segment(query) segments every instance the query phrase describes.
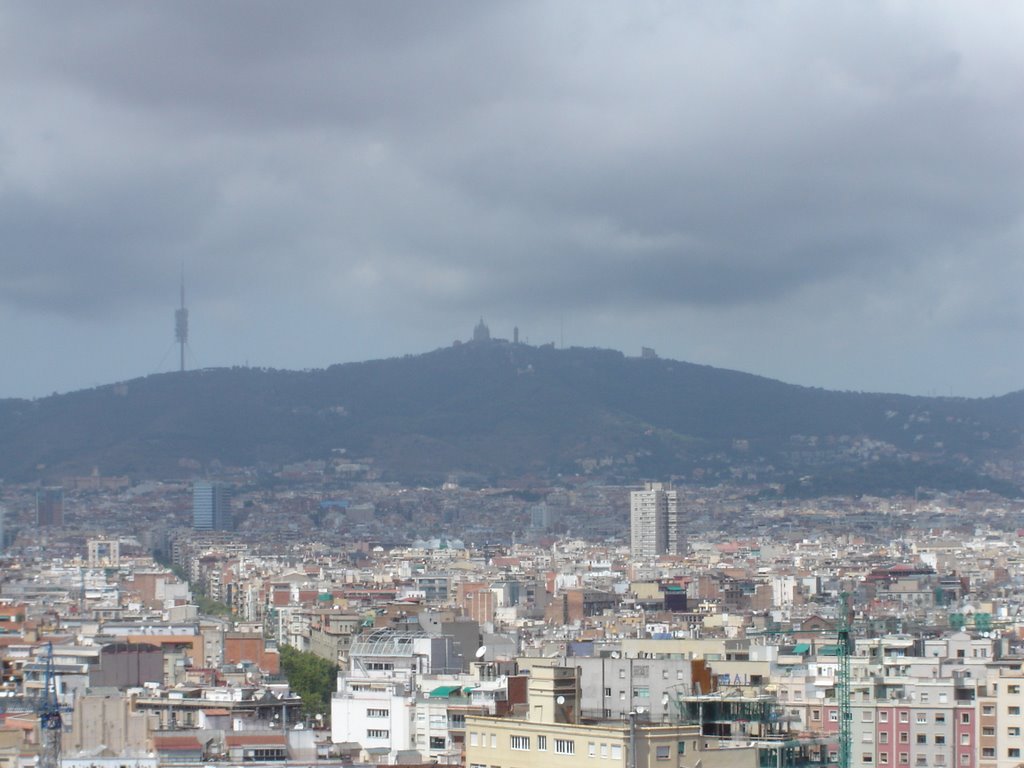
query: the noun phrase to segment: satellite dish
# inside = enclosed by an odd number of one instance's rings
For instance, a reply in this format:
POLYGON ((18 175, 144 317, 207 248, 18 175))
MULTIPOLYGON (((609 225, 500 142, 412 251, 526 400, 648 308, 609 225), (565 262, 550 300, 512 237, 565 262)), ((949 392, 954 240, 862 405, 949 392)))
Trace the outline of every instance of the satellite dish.
POLYGON ((487 649, 486 645, 481 645, 475 652, 475 658, 479 660, 485 656, 487 649))
POLYGON ((616 659, 620 658, 620 653, 617 651, 612 651, 610 655, 611 655, 611 658, 616 659))
POLYGON ((556 703, 562 706, 565 702, 565 698, 563 695, 559 695, 556 699, 556 703))
POLYGON ((637 707, 636 710, 636 714, 640 715, 644 714, 645 710, 643 707, 637 707))

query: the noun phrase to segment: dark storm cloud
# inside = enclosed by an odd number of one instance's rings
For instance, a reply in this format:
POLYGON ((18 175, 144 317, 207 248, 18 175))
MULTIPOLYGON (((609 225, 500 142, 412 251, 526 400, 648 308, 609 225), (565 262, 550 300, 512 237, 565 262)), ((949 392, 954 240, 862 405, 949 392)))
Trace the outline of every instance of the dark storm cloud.
MULTIPOLYGON (((165 295, 181 263, 199 279, 197 296, 230 312, 274 314, 268 295, 344 324, 387 313, 391 348, 402 348, 402 328, 433 318, 443 341, 453 318, 491 310, 508 317, 571 310, 581 318, 613 318, 638 333, 656 333, 668 313, 721 326, 766 309, 788 333, 819 329, 810 346, 860 336, 866 349, 889 328, 915 329, 914 343, 938 333, 1010 335, 1024 324, 1012 286, 1022 239, 1024 84, 1018 41, 1022 14, 1014 5, 995 5, 982 14, 965 5, 857 3, 430 3, 282 3, 68 4, 24 2, 0 7, 0 107, 8 118, 0 127, 0 304, 71 317, 114 317, 165 295)), ((709 360, 744 368, 741 357, 709 360)))
POLYGON ((160 264, 183 258, 182 247, 186 232, 196 229, 203 218, 203 193, 188 179, 165 180, 161 183, 124 178, 115 182, 70 190, 68 194, 32 195, 24 190, 0 190, 0 230, 3 234, 3 279, 0 283, 0 300, 33 312, 54 312, 76 317, 109 313, 113 305, 149 301, 155 296, 150 292, 167 274, 160 264))

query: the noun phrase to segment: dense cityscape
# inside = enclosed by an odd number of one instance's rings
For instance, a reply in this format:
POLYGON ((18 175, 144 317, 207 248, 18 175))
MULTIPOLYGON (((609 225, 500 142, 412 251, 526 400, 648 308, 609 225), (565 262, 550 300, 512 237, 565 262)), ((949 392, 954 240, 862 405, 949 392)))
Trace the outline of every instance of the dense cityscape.
POLYGON ((888 765, 1009 767, 1018 763, 1024 651, 1024 503, 985 492, 762 502, 749 485, 604 485, 582 476, 537 488, 404 487, 375 479, 367 457, 282 466, 268 477, 249 468, 222 468, 205 479, 150 481, 96 475, 3 486, 1 757, 4 766, 158 766, 193 762, 514 766, 552 754, 569 765, 605 760, 632 766, 888 765), (324 664, 320 690, 309 688, 309 664, 324 664))

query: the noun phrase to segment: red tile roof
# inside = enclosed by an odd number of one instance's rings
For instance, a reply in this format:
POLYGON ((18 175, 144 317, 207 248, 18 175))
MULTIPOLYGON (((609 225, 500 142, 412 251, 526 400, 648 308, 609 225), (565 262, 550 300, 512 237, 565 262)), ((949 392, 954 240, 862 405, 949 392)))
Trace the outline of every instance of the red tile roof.
POLYGON ((170 751, 202 750, 202 746, 196 737, 192 736, 156 736, 154 739, 154 746, 157 750, 170 751))

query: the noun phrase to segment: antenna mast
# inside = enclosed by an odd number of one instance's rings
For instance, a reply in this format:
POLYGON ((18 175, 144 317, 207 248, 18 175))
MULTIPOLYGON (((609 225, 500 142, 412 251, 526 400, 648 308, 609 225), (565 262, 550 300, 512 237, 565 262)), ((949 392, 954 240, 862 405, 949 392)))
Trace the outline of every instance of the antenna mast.
POLYGON ((188 312, 185 303, 184 267, 182 267, 180 294, 180 306, 175 313, 175 337, 180 349, 180 371, 185 372, 185 349, 188 339, 188 312))

